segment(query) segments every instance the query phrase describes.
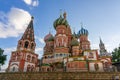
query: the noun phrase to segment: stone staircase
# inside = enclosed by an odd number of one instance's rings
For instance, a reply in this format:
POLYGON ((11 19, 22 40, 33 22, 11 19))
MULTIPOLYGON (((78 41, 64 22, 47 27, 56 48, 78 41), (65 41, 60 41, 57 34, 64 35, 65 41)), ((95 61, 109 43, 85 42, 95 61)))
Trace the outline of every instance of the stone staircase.
POLYGON ((24 73, 16 72, 14 73, 0 73, 0 80, 113 80, 112 77, 119 76, 120 79, 120 72, 34 72, 24 73))

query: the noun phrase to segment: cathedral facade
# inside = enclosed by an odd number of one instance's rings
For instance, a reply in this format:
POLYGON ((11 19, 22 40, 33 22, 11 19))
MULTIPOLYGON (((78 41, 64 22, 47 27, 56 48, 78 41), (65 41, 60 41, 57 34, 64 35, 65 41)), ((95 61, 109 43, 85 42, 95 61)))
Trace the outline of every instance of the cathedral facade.
POLYGON ((81 28, 77 33, 73 32, 72 34, 71 28, 67 20, 67 15, 65 12, 62 16, 61 14, 60 17, 55 20, 53 24, 54 28, 56 31, 55 35, 54 36, 49 32, 44 38, 45 43, 43 55, 42 59, 39 62, 38 56, 39 55, 35 53, 35 49, 36 45, 34 36, 33 17, 31 17, 31 20, 28 26, 20 40, 18 41, 17 50, 12 52, 11 55, 7 71, 10 72, 26 72, 39 71, 39 70, 42 72, 59 72, 57 71, 64 72, 71 72, 90 71, 109 71, 111 64, 111 56, 109 55, 108 54, 106 49, 105 48, 104 44, 100 38, 100 45, 99 43, 100 51, 100 55, 98 54, 98 50, 96 49, 91 49, 90 44, 90 42, 88 38, 89 33, 87 29, 83 28, 82 24, 81 27, 81 28), (40 66, 38 66, 39 64, 40 66), (41 62, 41 65, 40 64, 41 62))
MULTIPOLYGON (((54 28, 56 31, 55 35, 54 36, 49 32, 44 38, 45 44, 44 49, 44 53, 42 59, 41 71, 44 72, 46 72, 51 71, 49 72, 56 71, 61 71, 72 72, 89 71, 105 71, 106 67, 108 69, 111 65, 111 56, 109 55, 99 55, 97 49, 91 49, 90 44, 90 40, 89 42, 88 37, 89 33, 87 29, 84 29, 82 25, 81 24, 81 28, 77 33, 77 35, 74 31, 72 34, 71 29, 71 28, 66 18, 67 14, 65 12, 62 16, 61 14, 60 17, 55 20, 53 24, 54 28)), ((100 42, 100 50, 101 54, 106 51, 105 50, 104 44, 101 43, 101 39, 100 42)))

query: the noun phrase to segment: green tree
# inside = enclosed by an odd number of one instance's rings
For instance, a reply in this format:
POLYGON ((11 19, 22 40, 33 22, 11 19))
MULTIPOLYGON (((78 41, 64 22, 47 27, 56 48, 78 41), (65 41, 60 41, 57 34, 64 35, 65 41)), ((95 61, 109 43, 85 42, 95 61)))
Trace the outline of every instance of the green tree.
POLYGON ((1 66, 5 64, 6 59, 6 55, 3 54, 4 50, 3 51, 0 47, 0 69, 1 71, 1 66))
POLYGON ((120 45, 117 49, 116 47, 112 53, 112 62, 120 62, 120 45))

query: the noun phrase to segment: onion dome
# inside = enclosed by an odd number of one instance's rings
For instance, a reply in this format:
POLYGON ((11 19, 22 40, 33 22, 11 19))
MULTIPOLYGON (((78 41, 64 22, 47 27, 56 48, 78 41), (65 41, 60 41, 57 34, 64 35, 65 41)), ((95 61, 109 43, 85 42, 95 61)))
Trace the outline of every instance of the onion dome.
POLYGON ((64 18, 63 18, 61 14, 59 18, 55 20, 53 25, 56 30, 56 27, 59 25, 65 25, 67 27, 69 25, 66 19, 66 13, 63 14, 64 18))
POLYGON ((52 36, 50 36, 47 41, 54 41, 54 37, 52 36))
POLYGON ((88 36, 88 30, 83 28, 82 26, 81 30, 78 31, 78 36, 84 35, 88 36))
POLYGON ((78 41, 74 36, 70 44, 72 46, 79 46, 79 42, 78 41))
POLYGON ((73 38, 78 38, 78 35, 74 32, 72 35, 73 38))
POLYGON ((44 37, 44 41, 46 42, 47 41, 52 37, 54 36, 50 33, 48 34, 44 37))

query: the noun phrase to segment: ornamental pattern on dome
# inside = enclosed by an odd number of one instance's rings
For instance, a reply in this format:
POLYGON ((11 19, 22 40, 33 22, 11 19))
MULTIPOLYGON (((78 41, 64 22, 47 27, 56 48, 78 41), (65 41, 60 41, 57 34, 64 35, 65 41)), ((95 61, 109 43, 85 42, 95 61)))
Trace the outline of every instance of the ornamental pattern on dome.
POLYGON ((53 37, 54 36, 50 33, 48 34, 44 37, 44 41, 53 40, 54 40, 53 37))
POLYGON ((64 18, 63 18, 61 14, 59 18, 55 20, 53 25, 56 30, 56 27, 59 25, 65 25, 67 27, 69 25, 66 19, 66 13, 63 14, 64 18))
POLYGON ((71 44, 69 45, 74 46, 79 46, 79 41, 78 43, 77 39, 72 39, 71 44))
POLYGON ((78 36, 84 35, 88 36, 88 34, 89 34, 87 29, 85 29, 82 27, 78 32, 78 36))
POLYGON ((70 45, 73 46, 79 46, 79 43, 77 39, 77 34, 74 32, 72 36, 73 37, 71 42, 70 45))

